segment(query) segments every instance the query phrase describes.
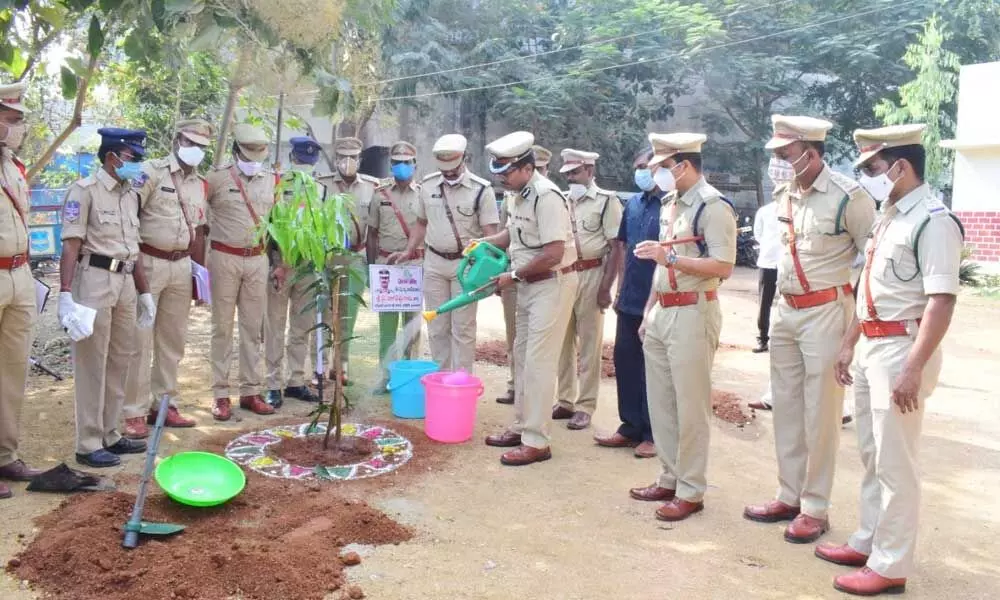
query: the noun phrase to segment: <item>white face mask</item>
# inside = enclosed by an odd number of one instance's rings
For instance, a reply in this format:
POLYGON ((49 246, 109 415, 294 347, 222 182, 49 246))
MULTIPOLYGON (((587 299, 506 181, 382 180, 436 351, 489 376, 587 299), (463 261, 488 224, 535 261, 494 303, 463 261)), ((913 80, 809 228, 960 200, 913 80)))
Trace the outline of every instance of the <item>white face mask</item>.
POLYGON ((446 184, 452 187, 458 186, 461 183, 462 179, 460 175, 458 178, 454 179, 449 179, 445 178, 444 181, 446 184))
POLYGON ((205 151, 196 146, 178 146, 177 155, 180 161, 191 167, 196 167, 201 163, 205 156, 205 151))
POLYGON ((895 162, 887 171, 877 176, 873 177, 863 174, 859 179, 859 183, 872 197, 876 201, 880 203, 884 201, 888 198, 894 187, 896 182, 890 178, 889 173, 895 165, 895 162))
POLYGON ((583 197, 584 197, 588 189, 588 187, 584 185, 575 183, 571 183, 569 186, 569 197, 574 200, 578 200, 583 197))
POLYGON ((789 182, 793 179, 795 174, 793 166, 789 162, 775 157, 771 157, 768 167, 768 176, 775 186, 781 185, 789 182))
POLYGON ((671 170, 665 166, 660 168, 653 174, 653 179, 659 189, 664 192, 673 192, 676 188, 676 180, 671 170))
POLYGON ((248 177, 255 177, 261 170, 262 166, 262 162, 245 161, 237 159, 237 167, 242 173, 248 177))
POLYGON ((358 170, 358 160, 352 157, 345 157, 338 160, 337 167, 338 172, 344 177, 351 177, 355 176, 358 170))
POLYGON ((292 170, 310 174, 314 172, 315 168, 315 164, 292 164, 291 167, 292 170))
POLYGON ((26 125, 23 123, 18 123, 16 124, 6 125, 6 134, 3 139, 0 139, 0 143, 12 149, 18 149, 22 144, 26 134, 26 125))
POLYGON ((806 151, 795 160, 788 164, 792 166, 795 177, 800 177, 804 175, 809 169, 810 161, 808 151, 806 151), (803 160, 805 158, 805 164, 800 170, 798 166, 803 160))

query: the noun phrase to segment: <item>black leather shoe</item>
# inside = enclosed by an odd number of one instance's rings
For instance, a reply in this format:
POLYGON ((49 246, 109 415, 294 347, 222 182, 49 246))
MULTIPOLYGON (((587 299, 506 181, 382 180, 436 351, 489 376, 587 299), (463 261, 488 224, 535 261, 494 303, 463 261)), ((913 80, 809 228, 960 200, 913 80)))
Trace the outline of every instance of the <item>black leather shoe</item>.
POLYGON ((301 400, 301 401, 313 403, 319 402, 320 398, 306 386, 296 386, 292 387, 286 387, 284 391, 284 396, 301 400))
POLYGON ((76 453, 76 462, 83 465, 95 468, 105 468, 118 466, 121 462, 119 457, 105 449, 101 449, 93 452, 84 454, 76 453))
POLYGON ((126 454, 138 454, 143 453, 147 450, 147 446, 145 442, 140 440, 134 440, 123 437, 114 444, 104 448, 110 453, 119 455, 126 454))
POLYGON ((283 398, 280 390, 276 390, 272 389, 272 390, 267 391, 264 399, 267 404, 275 408, 280 408, 283 403, 283 398))
POLYGON ((751 350, 754 353, 765 353, 769 351, 768 341, 764 340, 758 340, 757 346, 751 350))
POLYGON ((849 424, 854 420, 852 415, 844 415, 842 418, 842 426, 845 426, 849 424))

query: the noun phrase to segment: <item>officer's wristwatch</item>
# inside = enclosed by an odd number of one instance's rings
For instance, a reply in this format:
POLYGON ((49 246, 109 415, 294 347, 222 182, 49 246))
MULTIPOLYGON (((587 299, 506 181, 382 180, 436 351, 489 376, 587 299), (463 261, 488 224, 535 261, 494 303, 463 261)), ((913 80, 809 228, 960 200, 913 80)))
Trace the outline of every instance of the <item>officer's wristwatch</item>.
POLYGON ((522 280, 520 276, 518 275, 516 271, 511 271, 510 275, 513 282, 521 282, 522 280))
POLYGON ((678 261, 678 257, 675 251, 671 250, 667 256, 667 265, 672 266, 678 261))

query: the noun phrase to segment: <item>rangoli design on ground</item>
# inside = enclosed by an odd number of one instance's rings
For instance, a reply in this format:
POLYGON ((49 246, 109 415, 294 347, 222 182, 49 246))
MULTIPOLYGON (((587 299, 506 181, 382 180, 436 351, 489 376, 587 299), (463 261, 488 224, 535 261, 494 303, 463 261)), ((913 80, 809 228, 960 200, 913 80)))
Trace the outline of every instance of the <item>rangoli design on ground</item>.
MULTIPOLYGON (((291 464, 267 452, 267 447, 283 440, 325 434, 326 424, 318 424, 314 430, 309 431, 309 422, 298 425, 280 426, 265 430, 247 433, 236 438, 226 446, 225 455, 236 463, 269 477, 302 480, 318 479, 317 468, 291 464)), ((341 428, 343 435, 364 437, 374 442, 379 451, 365 461, 354 464, 322 467, 323 479, 351 480, 375 477, 395 470, 407 462, 412 456, 412 445, 410 441, 393 430, 377 425, 353 424, 343 424, 341 428)))

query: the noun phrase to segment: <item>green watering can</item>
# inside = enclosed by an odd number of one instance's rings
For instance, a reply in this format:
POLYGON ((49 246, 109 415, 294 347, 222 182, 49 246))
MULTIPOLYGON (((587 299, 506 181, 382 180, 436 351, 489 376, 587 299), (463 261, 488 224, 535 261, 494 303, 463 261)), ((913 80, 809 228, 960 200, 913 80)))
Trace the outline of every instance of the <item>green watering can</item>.
POLYGON ((456 275, 463 292, 443 304, 435 310, 424 311, 423 315, 426 321, 431 321, 438 315, 487 298, 495 292, 496 278, 509 268, 509 258, 504 251, 487 242, 474 241, 463 250, 463 258, 458 267, 456 275))

